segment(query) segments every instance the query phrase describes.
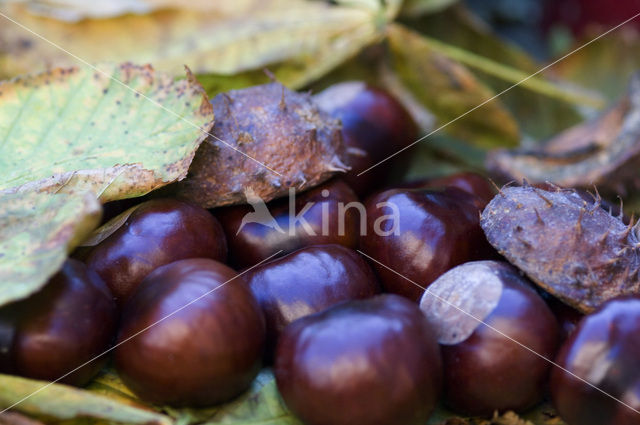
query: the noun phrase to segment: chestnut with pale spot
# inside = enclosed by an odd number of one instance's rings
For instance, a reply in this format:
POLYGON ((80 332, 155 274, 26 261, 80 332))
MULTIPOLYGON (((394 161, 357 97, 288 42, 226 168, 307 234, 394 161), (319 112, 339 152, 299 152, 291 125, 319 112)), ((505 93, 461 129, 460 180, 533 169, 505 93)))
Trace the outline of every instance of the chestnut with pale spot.
POLYGON ((463 264, 448 271, 433 282, 420 301, 420 307, 435 330, 441 347, 444 367, 444 402, 458 413, 470 415, 491 415, 495 411, 515 410, 522 411, 541 401, 544 394, 553 358, 559 344, 559 330, 555 317, 543 300, 515 268, 507 263, 494 261, 477 261, 463 264))

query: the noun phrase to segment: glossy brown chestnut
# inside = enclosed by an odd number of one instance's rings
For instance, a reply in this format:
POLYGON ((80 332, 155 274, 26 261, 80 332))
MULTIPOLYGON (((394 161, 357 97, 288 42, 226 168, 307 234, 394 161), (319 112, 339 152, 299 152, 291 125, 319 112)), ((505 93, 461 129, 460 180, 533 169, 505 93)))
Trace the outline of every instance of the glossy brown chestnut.
POLYGON ((53 276, 43 289, 26 299, 0 308, 0 372, 50 381, 63 377, 60 382, 73 385, 84 385, 99 371, 106 361, 106 356, 97 357, 110 347, 115 337, 118 315, 116 306, 107 287, 95 272, 88 270, 84 264, 76 260, 68 259, 60 272, 53 276))
POLYGON ((487 178, 479 174, 472 172, 462 172, 453 174, 448 176, 430 179, 425 179, 407 183, 402 185, 403 188, 417 188, 436 189, 450 187, 455 187, 473 195, 478 198, 478 208, 483 209, 489 203, 496 193, 495 189, 487 178))
POLYGON ((261 310, 242 278, 233 270, 221 263, 208 259, 185 259, 161 266, 146 277, 124 307, 118 341, 124 343, 115 349, 115 365, 123 381, 141 398, 153 403, 180 406, 206 406, 226 401, 246 390, 260 369, 265 339, 265 324, 261 310))
POLYGON ((551 391, 553 403, 562 419, 569 425, 640 425, 640 380, 640 370, 638 363, 640 356, 640 296, 611 299, 593 313, 584 317, 570 337, 563 345, 556 359, 557 363, 566 370, 555 367, 551 375, 551 391))
POLYGON ((284 254, 309 245, 326 244, 338 244, 352 248, 357 246, 361 220, 364 212, 354 207, 347 208, 350 204, 359 200, 347 184, 338 179, 334 179, 307 192, 295 194, 295 198, 277 200, 267 204, 268 211, 274 219, 265 223, 251 221, 254 208, 246 205, 220 209, 216 212, 227 236, 231 264, 239 268, 251 266, 280 251, 284 254))
POLYGON ((560 332, 560 340, 565 341, 573 332, 584 315, 580 312, 564 303, 547 292, 538 288, 538 291, 549 307, 558 321, 560 332))
POLYGON ((267 327, 267 342, 270 352, 274 349, 278 338, 284 328, 298 318, 321 311, 338 302, 354 299, 368 298, 380 292, 379 284, 368 263, 354 251, 336 244, 306 247, 255 268, 244 275, 251 290, 261 306, 265 315, 267 327))
POLYGON ((469 415, 491 415, 495 411, 515 410, 520 411, 532 406, 542 399, 552 364, 547 359, 552 359, 556 352, 558 344, 558 325, 552 313, 543 300, 514 267, 505 262, 489 261, 478 261, 463 264, 450 270, 435 281, 421 299, 420 306, 436 332, 442 348, 444 371, 445 403, 457 412, 469 415))
POLYGON ((457 188, 448 187, 441 191, 421 189, 393 189, 374 195, 366 201, 367 219, 366 235, 360 238, 360 247, 365 253, 384 265, 374 263, 374 268, 384 289, 389 292, 405 296, 414 300, 418 300, 427 286, 448 269, 467 261, 476 259, 493 258, 494 252, 489 245, 479 225, 479 213, 475 197, 457 188), (415 284, 405 279, 401 275, 411 279, 415 284))
POLYGON ((393 96, 384 90, 374 87, 363 82, 351 81, 336 84, 315 95, 314 99, 322 110, 341 120, 343 139, 347 147, 349 171, 343 179, 361 196, 369 193, 388 177, 393 161, 388 161, 360 176, 356 175, 405 147, 416 139, 417 128, 408 112, 393 96))
POLYGON ((322 312, 299 319, 285 329, 278 344, 274 371, 279 391, 290 410, 308 425, 345 425, 350 424, 385 425, 424 425, 439 399, 442 375, 440 352, 431 327, 415 303, 395 295, 385 294, 365 300, 347 301, 322 312))
POLYGON ((204 257, 225 262, 227 254, 227 246, 222 228, 217 220, 206 209, 173 199, 158 199, 144 202, 130 215, 121 227, 94 248, 86 260, 87 265, 102 277, 120 305, 128 298, 143 278, 151 271, 158 267, 180 259, 204 257))

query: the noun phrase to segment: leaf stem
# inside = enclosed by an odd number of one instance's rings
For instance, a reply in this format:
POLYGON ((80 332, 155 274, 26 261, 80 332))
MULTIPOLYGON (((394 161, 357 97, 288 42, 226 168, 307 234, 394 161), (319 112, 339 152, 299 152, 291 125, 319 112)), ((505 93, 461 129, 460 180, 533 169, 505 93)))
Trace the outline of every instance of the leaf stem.
POLYGON ((487 74, 501 79, 546 96, 560 100, 568 103, 600 109, 604 107, 605 103, 604 99, 600 96, 590 93, 583 92, 556 84, 537 77, 530 77, 530 74, 519 70, 496 62, 490 59, 424 35, 422 35, 425 42, 436 51, 467 66, 481 71, 487 74))

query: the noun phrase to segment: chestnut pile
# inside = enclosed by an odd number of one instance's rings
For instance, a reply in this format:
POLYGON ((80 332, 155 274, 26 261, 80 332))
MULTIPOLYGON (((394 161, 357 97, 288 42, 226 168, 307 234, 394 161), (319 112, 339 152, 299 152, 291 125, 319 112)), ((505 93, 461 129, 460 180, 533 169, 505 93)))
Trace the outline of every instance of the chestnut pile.
POLYGON ((242 222, 251 206, 241 205, 208 210, 178 199, 162 198, 141 201, 122 221, 122 225, 87 252, 69 261, 41 292, 0 309, 0 372, 82 386, 88 383, 111 357, 121 379, 141 400, 160 405, 202 407, 227 402, 245 391, 263 366, 272 366, 279 391, 291 412, 307 424, 424 425, 440 402, 458 414, 488 417, 511 409, 521 413, 550 396, 561 417, 570 425, 640 424, 640 342, 640 297, 614 298, 586 317, 532 283, 488 243, 479 216, 495 195, 493 188, 480 174, 464 173, 433 180, 398 182, 385 190, 391 171, 387 163, 361 180, 356 175, 414 140, 416 127, 398 101, 385 92, 361 83, 342 83, 315 96, 320 108, 342 121, 342 136, 349 150, 351 171, 296 196, 294 208, 299 220, 290 224, 289 199, 277 199, 267 204, 277 226, 242 222), (553 359, 563 368, 553 368, 553 359))

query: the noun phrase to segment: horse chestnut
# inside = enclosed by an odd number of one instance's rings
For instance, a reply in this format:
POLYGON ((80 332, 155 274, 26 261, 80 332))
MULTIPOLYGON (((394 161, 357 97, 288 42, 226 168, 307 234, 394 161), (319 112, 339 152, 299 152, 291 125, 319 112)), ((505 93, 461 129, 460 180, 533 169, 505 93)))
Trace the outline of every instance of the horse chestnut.
POLYGON ((479 209, 484 209, 494 196, 496 192, 487 178, 479 174, 472 172, 462 172, 443 177, 429 179, 425 179, 412 182, 402 185, 403 188, 415 188, 436 189, 450 187, 455 187, 477 197, 477 204, 479 209))
POLYGON ((173 199, 158 199, 145 202, 132 212, 123 225, 99 244, 93 248, 86 261, 87 265, 102 277, 120 305, 128 298, 143 278, 150 272, 158 267, 180 259, 202 257, 225 261, 227 254, 226 239, 219 223, 206 209, 173 199))
POLYGON ((562 347, 556 359, 559 366, 565 369, 555 368, 551 376, 551 390, 553 403, 562 419, 570 425, 640 425, 640 370, 637 365, 640 354, 640 296, 630 296, 613 299, 603 304, 594 312, 584 318, 562 347))
POLYGON ((463 264, 445 273, 433 283, 421 299, 420 306, 436 331, 442 350, 444 369, 445 403, 458 412, 471 415, 489 415, 498 410, 523 410, 540 401, 544 393, 551 364, 547 359, 554 357, 558 343, 558 326, 554 316, 543 300, 514 267, 506 263, 494 261, 478 261, 463 264))
POLYGON ((236 272, 223 264, 209 259, 187 259, 174 262, 156 269, 146 277, 124 307, 115 355, 115 365, 123 381, 141 398, 153 403, 181 406, 207 406, 228 400, 246 390, 260 369, 265 339, 265 323, 259 305, 236 272))
POLYGON ((0 308, 0 371, 36 379, 52 381, 62 377, 59 382, 78 386, 86 384, 104 365, 106 357, 87 362, 107 351, 115 336, 117 320, 117 308, 104 282, 81 262, 69 258, 60 272, 53 276, 43 289, 25 299, 0 308))
POLYGON ((538 291, 549 307, 558 321, 560 331, 561 341, 565 341, 574 331, 580 321, 584 316, 584 314, 562 302, 542 289, 538 288, 538 291))
POLYGON ((426 287, 445 271, 457 265, 470 260, 487 258, 494 252, 488 244, 479 225, 479 211, 474 196, 456 188, 448 187, 441 191, 421 189, 394 189, 385 191, 373 196, 366 201, 367 217, 366 234, 360 238, 360 246, 364 253, 395 271, 374 263, 375 268, 384 290, 418 300, 426 287), (401 277, 397 273, 408 278, 422 286, 422 288, 401 277))
POLYGON ((341 301, 371 297, 379 292, 379 285, 368 263, 354 251, 339 245, 324 245, 307 247, 257 267, 247 273, 244 278, 264 311, 267 325, 267 343, 272 351, 282 330, 290 323, 299 318, 325 309, 341 301))
POLYGON ((280 251, 287 253, 306 246, 322 244, 338 244, 352 248, 357 246, 361 218, 363 221, 364 211, 359 211, 355 205, 358 199, 349 186, 339 179, 334 179, 311 190, 290 198, 278 200, 266 204, 259 202, 253 202, 253 206, 244 205, 220 209, 217 213, 228 239, 231 264, 239 268, 251 266, 280 251))
POLYGON ((371 86, 363 82, 351 81, 336 84, 315 95, 314 99, 322 110, 341 120, 343 140, 347 148, 347 160, 351 170, 346 173, 345 180, 359 195, 365 195, 387 178, 391 169, 389 160, 360 176, 358 174, 407 146, 416 139, 417 128, 412 118, 403 106, 390 94, 382 89, 371 86))
POLYGON ((322 312, 301 318, 285 328, 278 344, 274 371, 278 387, 286 404, 294 414, 310 425, 332 425, 353 424, 384 425, 425 424, 436 404, 440 393, 442 376, 440 352, 430 325, 416 304, 397 295, 384 294, 365 300, 347 301, 322 312))

